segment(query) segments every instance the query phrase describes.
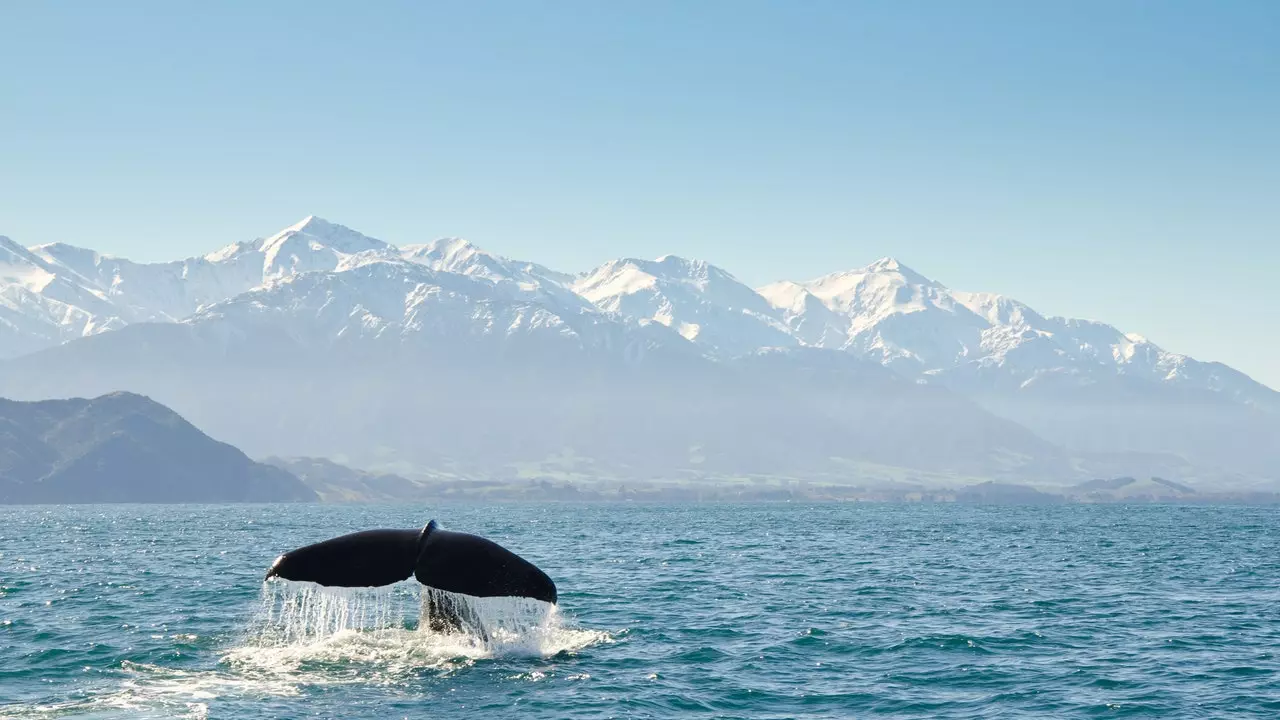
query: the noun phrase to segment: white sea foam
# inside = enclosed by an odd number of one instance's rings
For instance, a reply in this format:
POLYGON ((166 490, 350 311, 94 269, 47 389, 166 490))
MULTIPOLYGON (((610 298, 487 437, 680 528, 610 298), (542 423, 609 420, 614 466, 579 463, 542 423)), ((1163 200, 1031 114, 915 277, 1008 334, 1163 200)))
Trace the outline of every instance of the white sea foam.
POLYGON ((307 669, 308 681, 339 682, 354 674, 366 682, 393 681, 407 673, 434 669, 450 671, 487 658, 516 656, 547 657, 611 640, 607 633, 571 627, 566 624, 557 606, 526 598, 475 598, 403 583, 376 589, 325 588, 311 583, 274 581, 266 583, 259 612, 244 642, 224 655, 223 662, 244 672, 269 675, 294 674, 307 669), (449 630, 433 630, 428 617, 431 602, 464 618, 463 627, 449 630))
POLYGON ((450 674, 486 659, 517 657, 543 658, 613 641, 608 633, 570 627, 556 606, 525 598, 477 598, 431 590, 410 582, 374 589, 325 588, 311 583, 266 582, 258 609, 241 639, 221 655, 218 669, 183 670, 126 661, 122 667, 128 677, 115 690, 64 703, 8 707, 18 718, 89 714, 99 717, 206 719, 210 703, 225 697, 293 697, 301 694, 303 687, 359 683, 391 686, 421 673, 450 674), (430 600, 453 611, 466 620, 462 629, 443 632, 431 630, 427 617, 430 600))
POLYGON ((152 664, 124 661, 121 668, 128 676, 116 690, 95 693, 88 697, 59 703, 10 706, 2 717, 27 718, 43 718, 69 716, 86 716, 105 719, 119 717, 141 720, 152 718, 203 720, 208 717, 208 702, 231 694, 240 697, 285 697, 299 695, 297 683, 284 679, 269 679, 238 676, 226 673, 206 671, 184 671, 152 664))

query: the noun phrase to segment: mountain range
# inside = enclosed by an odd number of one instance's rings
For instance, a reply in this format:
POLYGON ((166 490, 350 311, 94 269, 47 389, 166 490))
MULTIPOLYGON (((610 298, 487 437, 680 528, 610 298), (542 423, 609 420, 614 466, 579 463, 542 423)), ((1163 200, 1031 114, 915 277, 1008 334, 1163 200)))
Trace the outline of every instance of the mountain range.
POLYGON ((164 263, 137 263, 62 243, 27 248, 0 236, 0 395, 20 399, 87 396, 125 390, 155 398, 215 434, 258 456, 339 457, 364 465, 438 476, 783 477, 984 478, 1074 483, 1097 476, 1153 474, 1194 485, 1259 486, 1280 481, 1280 394, 1225 365, 1188 358, 1101 322, 1047 316, 1000 294, 955 291, 890 258, 811 280, 751 288, 714 264, 669 255, 653 260, 622 258, 577 275, 494 255, 456 237, 396 246, 314 216, 267 237, 232 244, 203 256, 164 263))

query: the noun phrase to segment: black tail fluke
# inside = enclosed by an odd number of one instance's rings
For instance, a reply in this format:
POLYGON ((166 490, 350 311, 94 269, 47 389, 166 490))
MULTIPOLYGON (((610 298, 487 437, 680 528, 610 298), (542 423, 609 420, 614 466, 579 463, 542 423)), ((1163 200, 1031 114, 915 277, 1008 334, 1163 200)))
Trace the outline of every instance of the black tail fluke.
POLYGON ((494 542, 474 535, 437 529, 433 520, 427 527, 422 548, 418 557, 414 575, 423 585, 451 592, 480 597, 511 596, 528 597, 554 604, 558 601, 556 586, 549 576, 531 563, 494 542))
POLYGON ((327 586, 352 587, 374 587, 388 585, 405 580, 412 576, 417 561, 419 540, 423 531, 413 530, 384 530, 356 532, 289 551, 278 558, 267 573, 267 578, 276 577, 289 580, 308 581, 327 586))
POLYGON ((375 587, 393 584, 415 576, 423 585, 445 591, 480 597, 512 596, 532 598, 556 604, 557 592, 554 582, 540 569, 512 552, 489 540, 469 534, 440 530, 432 521, 422 530, 372 530, 353 533, 292 550, 278 557, 266 576, 340 587, 375 587))

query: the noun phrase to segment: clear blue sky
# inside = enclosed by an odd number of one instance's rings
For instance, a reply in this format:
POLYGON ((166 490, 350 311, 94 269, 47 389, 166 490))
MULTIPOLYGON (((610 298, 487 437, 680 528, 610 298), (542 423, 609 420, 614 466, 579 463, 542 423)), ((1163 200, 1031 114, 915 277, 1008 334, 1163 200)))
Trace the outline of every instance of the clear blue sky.
POLYGON ((313 213, 397 243, 461 235, 491 250, 576 272, 619 255, 651 257, 670 252, 711 260, 755 285, 783 278, 804 279, 890 255, 955 288, 1003 292, 1049 313, 1104 319, 1177 351, 1224 361, 1280 388, 1280 1, 1031 2, 817 1, 330 3, 0 2, 0 232, 28 245, 62 240, 148 261, 185 256, 265 234, 313 213))

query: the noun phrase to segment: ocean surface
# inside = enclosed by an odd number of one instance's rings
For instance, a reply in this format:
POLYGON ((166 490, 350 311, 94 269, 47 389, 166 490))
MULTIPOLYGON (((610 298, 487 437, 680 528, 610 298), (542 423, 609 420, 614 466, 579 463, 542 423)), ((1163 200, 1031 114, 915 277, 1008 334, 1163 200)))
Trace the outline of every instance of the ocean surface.
POLYGON ((1000 507, 783 503, 731 505, 566 504, 419 506, 86 506, 0 507, 0 718, 456 718, 503 717, 588 718, 1131 718, 1280 718, 1280 511, 1274 508, 1159 506, 1000 507), (420 526, 433 517, 445 528, 489 536, 539 565, 559 584, 560 606, 498 599, 478 603, 493 636, 488 640, 419 630, 420 592, 413 581, 382 590, 333 591, 261 578, 273 559, 284 550, 358 529, 420 526))

